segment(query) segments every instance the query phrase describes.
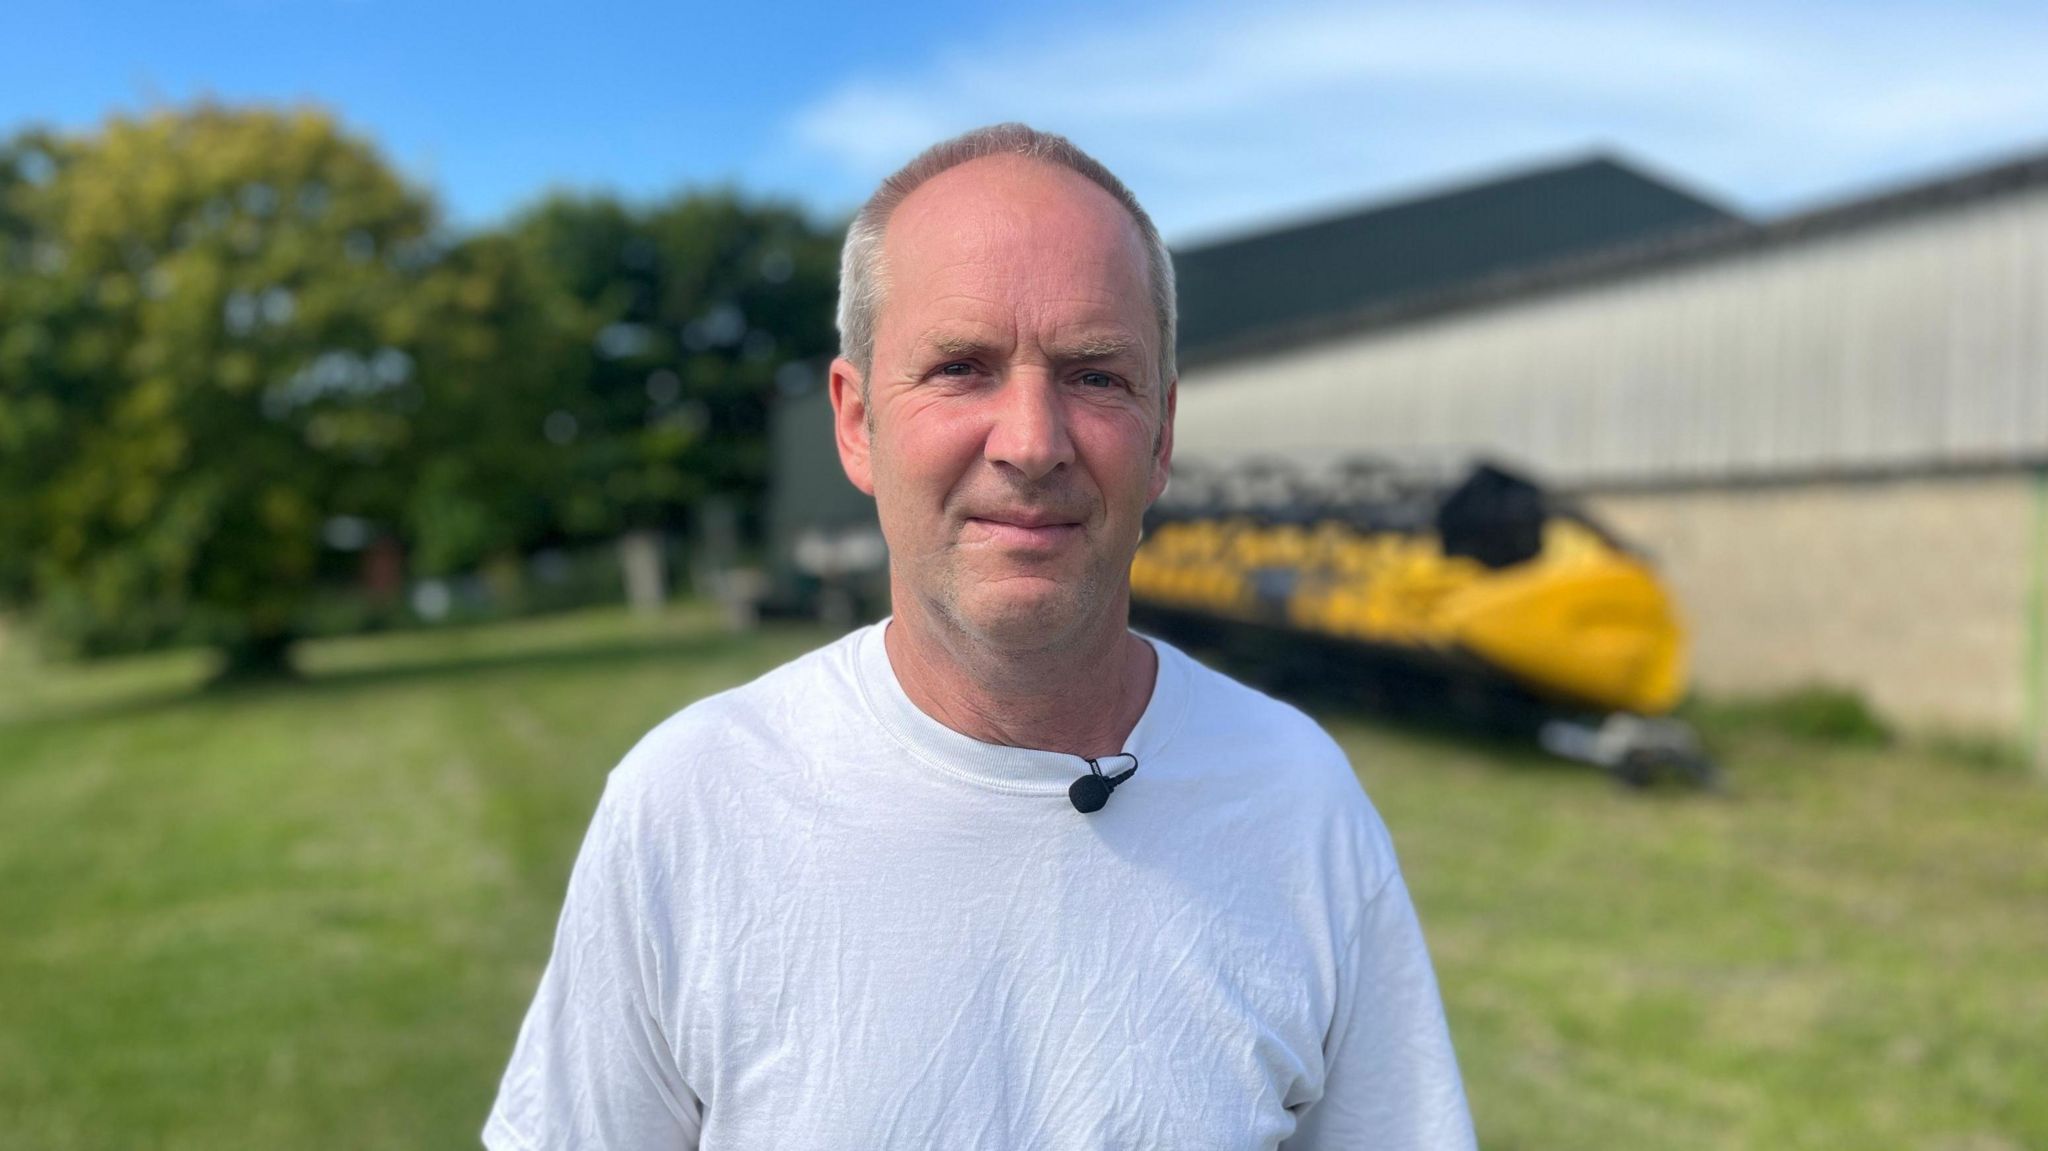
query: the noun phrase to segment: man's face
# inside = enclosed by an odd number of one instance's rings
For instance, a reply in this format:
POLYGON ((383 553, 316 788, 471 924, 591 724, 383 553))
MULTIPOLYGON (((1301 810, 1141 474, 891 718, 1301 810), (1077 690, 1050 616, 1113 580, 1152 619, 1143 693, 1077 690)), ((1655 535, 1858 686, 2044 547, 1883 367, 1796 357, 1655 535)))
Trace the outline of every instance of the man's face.
POLYGON ((1105 191, 1063 168, 1015 157, 994 157, 954 167, 917 188, 892 214, 884 246, 885 298, 877 318, 874 361, 864 389, 856 367, 836 360, 830 381, 842 460, 855 486, 874 495, 891 555, 892 590, 901 616, 916 604, 956 629, 1008 651, 1047 650, 1125 622, 1129 569, 1145 510, 1165 486, 1171 447, 1171 387, 1162 404, 1157 327, 1142 239, 1128 215, 1105 191))

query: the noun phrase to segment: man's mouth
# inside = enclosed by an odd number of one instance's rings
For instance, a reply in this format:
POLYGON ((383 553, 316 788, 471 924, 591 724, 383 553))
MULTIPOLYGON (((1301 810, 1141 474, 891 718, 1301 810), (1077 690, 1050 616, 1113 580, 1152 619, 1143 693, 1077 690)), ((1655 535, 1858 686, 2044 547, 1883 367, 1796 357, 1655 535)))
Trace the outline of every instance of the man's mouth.
POLYGON ((968 518, 966 536, 971 541, 977 540, 1021 550, 1050 550, 1062 546, 1080 532, 1081 525, 1078 521, 1033 513, 990 513, 968 518))

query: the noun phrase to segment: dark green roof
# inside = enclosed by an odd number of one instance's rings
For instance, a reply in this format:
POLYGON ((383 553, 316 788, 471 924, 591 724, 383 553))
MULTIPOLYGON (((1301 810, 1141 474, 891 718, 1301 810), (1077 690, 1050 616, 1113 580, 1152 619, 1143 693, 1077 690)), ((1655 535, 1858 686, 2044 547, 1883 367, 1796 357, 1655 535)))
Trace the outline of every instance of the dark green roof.
POLYGON ((1345 317, 1397 308, 1605 250, 1621 248, 1684 231, 1741 223, 1733 213, 1609 158, 1600 156, 1223 241, 1194 245, 1174 252, 1180 307, 1179 353, 1184 364, 1227 354, 1246 345, 1266 343, 1290 329, 1320 328, 1345 317))

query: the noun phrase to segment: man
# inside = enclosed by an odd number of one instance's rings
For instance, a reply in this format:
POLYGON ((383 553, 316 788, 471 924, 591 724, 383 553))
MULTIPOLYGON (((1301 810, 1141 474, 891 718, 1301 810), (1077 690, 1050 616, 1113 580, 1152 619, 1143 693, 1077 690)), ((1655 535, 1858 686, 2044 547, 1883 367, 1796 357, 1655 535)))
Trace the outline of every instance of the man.
POLYGON ((937 145, 884 184, 850 229, 842 274, 842 355, 830 369, 838 448, 851 481, 875 497, 890 555, 894 617, 680 713, 649 734, 612 775, 574 872, 553 954, 484 1134, 494 1148, 1469 1148, 1473 1136, 1429 961, 1387 836, 1339 749, 1306 717, 1127 631, 1128 572, 1145 510, 1167 484, 1175 394, 1171 265, 1152 225, 1121 183, 1063 139, 1008 124, 937 145))

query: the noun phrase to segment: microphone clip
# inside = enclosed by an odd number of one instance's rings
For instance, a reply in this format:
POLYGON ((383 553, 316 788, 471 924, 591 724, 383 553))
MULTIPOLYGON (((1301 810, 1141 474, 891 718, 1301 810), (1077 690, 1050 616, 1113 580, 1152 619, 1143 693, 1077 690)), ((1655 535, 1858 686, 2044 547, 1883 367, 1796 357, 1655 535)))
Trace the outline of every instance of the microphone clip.
POLYGON ((1099 758, 1083 757, 1090 770, 1090 774, 1081 776, 1070 785, 1069 798, 1076 810, 1085 814, 1095 812, 1104 806, 1114 788, 1129 779, 1138 768, 1138 758, 1128 752, 1099 758), (1128 760, 1131 766, 1115 775, 1106 774, 1101 765, 1101 759, 1116 760, 1128 760))

